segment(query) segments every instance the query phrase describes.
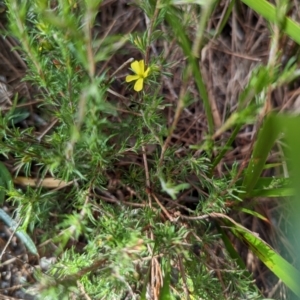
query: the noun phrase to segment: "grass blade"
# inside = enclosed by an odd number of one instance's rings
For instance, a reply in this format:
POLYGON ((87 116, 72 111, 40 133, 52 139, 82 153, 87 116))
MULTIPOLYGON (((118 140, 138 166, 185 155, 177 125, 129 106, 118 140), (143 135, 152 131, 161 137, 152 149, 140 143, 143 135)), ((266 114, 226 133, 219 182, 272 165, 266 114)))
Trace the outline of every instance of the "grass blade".
POLYGON ((249 192, 248 196, 252 198, 255 197, 289 197, 295 195, 295 190, 292 188, 273 188, 269 189, 255 189, 249 192))
POLYGON ((222 217, 224 222, 230 229, 233 234, 247 245, 250 250, 280 279, 300 298, 300 273, 295 268, 272 249, 270 245, 269 245, 253 233, 241 225, 237 223, 230 218, 224 215, 218 214, 214 216, 222 217))
MULTIPOLYGON (((242 0, 242 3, 243 2, 260 15, 270 22, 274 23, 277 21, 276 18, 276 10, 275 6, 265 0, 242 0)), ((286 16, 285 25, 282 29, 286 34, 296 42, 300 45, 300 24, 297 23, 290 18, 286 16)))
POLYGON ((275 116, 269 115, 266 119, 260 132, 259 133, 257 140, 254 147, 253 154, 246 170, 244 179, 243 184, 246 192, 246 196, 248 196, 255 186, 264 167, 266 160, 271 149, 275 141, 279 134, 279 128, 277 131, 274 124, 276 121, 275 116))
POLYGON ((0 205, 3 205, 3 203, 5 199, 5 189, 7 189, 8 188, 10 183, 12 182, 12 178, 10 173, 7 169, 5 165, 1 162, 0 163, 0 188, 1 186, 0 193, 0 205))
MULTIPOLYGON (((35 255, 38 255, 38 252, 36 247, 34 243, 27 233, 22 230, 18 229, 15 234, 24 244, 31 253, 35 255)), ((0 209, 0 220, 2 220, 10 229, 15 230, 17 223, 2 209, 0 209)))
POLYGON ((169 258, 168 261, 166 263, 165 270, 165 274, 163 282, 163 285, 161 289, 159 299, 162 300, 170 300, 172 299, 171 295, 170 284, 170 264, 169 258))
POLYGON ((240 226, 235 228, 233 231, 237 237, 241 239, 258 258, 276 275, 298 296, 300 297, 300 288, 299 284, 300 278, 300 273, 290 264, 277 253, 266 243, 261 239, 249 231, 240 226))
POLYGON ((172 28, 174 32, 176 37, 178 37, 178 42, 182 49, 185 55, 188 57, 189 63, 192 69, 192 73, 194 77, 195 82, 201 96, 205 110, 208 123, 209 134, 212 135, 214 131, 214 123, 207 90, 203 80, 201 72, 199 66, 199 59, 193 55, 192 50, 191 43, 185 31, 180 22, 178 22, 178 18, 176 15, 176 10, 171 6, 170 6, 166 15, 166 19, 172 28))
MULTIPOLYGON (((218 223, 217 221, 216 223, 215 223, 218 230, 221 235, 222 239, 227 251, 232 259, 234 259, 241 269, 245 269, 248 272, 246 268, 246 266, 244 262, 238 253, 235 249, 226 233, 218 223)), ((249 275, 250 277, 250 272, 249 275)))
POLYGON ((290 174, 291 184, 294 189, 295 193, 294 197, 291 198, 289 220, 292 226, 288 232, 291 243, 294 247, 294 251, 297 255, 297 259, 299 260, 300 246, 300 236, 299 232, 300 224, 299 214, 300 208, 300 186, 299 182, 300 174, 300 144, 299 140, 300 116, 281 115, 276 117, 276 126, 283 130, 285 135, 284 136, 288 148, 284 150, 287 157, 287 163, 290 174))

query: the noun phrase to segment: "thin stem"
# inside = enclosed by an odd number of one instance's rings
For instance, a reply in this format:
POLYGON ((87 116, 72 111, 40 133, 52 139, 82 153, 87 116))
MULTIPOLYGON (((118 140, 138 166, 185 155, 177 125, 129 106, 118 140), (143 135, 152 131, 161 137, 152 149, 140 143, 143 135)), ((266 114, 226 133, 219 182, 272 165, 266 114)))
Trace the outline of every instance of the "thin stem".
POLYGON ((160 2, 160 0, 157 0, 156 3, 155 10, 148 29, 147 43, 147 47, 145 55, 145 62, 146 68, 148 65, 150 56, 151 40, 151 36, 154 28, 154 24, 157 18, 159 10, 160 2))

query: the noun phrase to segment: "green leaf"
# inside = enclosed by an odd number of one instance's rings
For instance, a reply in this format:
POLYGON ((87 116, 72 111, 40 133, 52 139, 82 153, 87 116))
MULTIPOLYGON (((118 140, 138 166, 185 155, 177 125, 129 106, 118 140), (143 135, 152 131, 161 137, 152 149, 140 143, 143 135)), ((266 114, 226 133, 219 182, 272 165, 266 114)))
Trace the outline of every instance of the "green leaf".
POLYGON ((272 188, 270 189, 255 189, 249 192, 248 196, 252 198, 255 197, 271 197, 269 198, 276 197, 289 197, 295 195, 295 190, 292 188, 272 188))
POLYGON ((175 35, 178 40, 178 42, 182 49, 185 55, 188 57, 189 63, 192 69, 192 73, 203 103, 205 111, 208 124, 208 130, 210 135, 212 135, 214 131, 214 124, 213 117, 207 90, 199 66, 199 59, 193 55, 192 50, 191 42, 186 33, 186 31, 183 27, 181 22, 177 22, 179 18, 180 20, 180 16, 178 16, 177 11, 171 6, 168 7, 168 12, 165 16, 167 21, 173 29, 175 35))
POLYGON ((144 282, 140 300, 147 300, 147 286, 150 280, 151 270, 151 261, 150 261, 148 266, 148 270, 146 276, 145 274, 144 279, 143 283, 144 282))
POLYGON ((0 205, 2 206, 4 202, 5 198, 5 190, 9 188, 9 187, 12 182, 12 178, 10 173, 7 169, 5 165, 1 162, 0 163, 0 200, 0 205))
POLYGON ((246 244, 249 248, 269 269, 291 289, 299 298, 300 296, 300 273, 289 263, 277 253, 268 244, 246 228, 227 217, 228 218, 224 218, 224 222, 228 225, 230 225, 230 229, 234 235, 246 244))
POLYGON ((231 0, 226 10, 225 14, 222 14, 222 18, 219 22, 219 25, 216 32, 214 36, 214 39, 216 39, 220 34, 227 23, 230 15, 234 6, 236 1, 235 0, 231 0))
POLYGON ((160 291, 160 294, 159 299, 162 300, 170 300, 172 299, 170 287, 170 272, 171 274, 170 267, 170 261, 171 260, 167 259, 166 265, 164 269, 165 273, 164 279, 163 281, 163 285, 160 291))
POLYGON ((162 190, 169 194, 173 200, 175 200, 177 195, 181 190, 187 189, 191 186, 189 184, 185 183, 180 184, 176 185, 175 185, 171 182, 165 182, 165 181, 162 177, 158 178, 160 179, 162 190))
POLYGON ((241 228, 238 228, 235 233, 237 237, 238 237, 248 245, 250 249, 269 269, 289 287, 297 296, 300 296, 300 288, 299 284, 300 280, 300 273, 290 264, 277 253, 266 243, 258 237, 257 237, 252 233, 248 231, 241 228))
POLYGON ((269 115, 264 122, 263 126, 260 132, 259 132, 257 140, 254 147, 253 153, 245 173, 243 184, 246 194, 242 197, 248 197, 251 191, 252 191, 256 184, 264 167, 266 160, 271 149, 275 141, 279 134, 279 128, 275 127, 276 119, 275 115, 269 115))
MULTIPOLYGON (((241 0, 252 9, 262 16, 267 20, 273 23, 277 23, 278 19, 277 21, 276 7, 270 3, 265 0, 241 0)), ((295 22, 291 18, 287 17, 283 21, 284 25, 282 29, 286 34, 296 42, 300 45, 300 24, 295 22)))
POLYGON ((244 208, 243 208, 239 210, 243 212, 254 216, 265 221, 268 221, 268 219, 262 215, 254 211, 244 208))
MULTIPOLYGON (((217 221, 216 223, 215 223, 218 230, 221 234, 222 239, 227 251, 232 259, 236 261, 240 268, 246 270, 247 272, 246 266, 242 259, 238 253, 235 249, 226 233, 218 223, 217 221)), ((250 277, 250 272, 249 275, 250 277)))
POLYGON ((38 255, 38 252, 36 247, 34 243, 27 233, 25 231, 18 229, 17 228, 18 225, 16 221, 11 218, 3 209, 0 209, 0 220, 1 220, 12 230, 16 230, 15 234, 24 244, 31 253, 35 255, 38 255))
MULTIPOLYGON (((255 184, 255 189, 259 189, 276 188, 286 188, 291 187, 291 182, 290 178, 278 177, 262 177, 258 179, 256 185, 255 184)), ((265 167, 264 169, 266 169, 265 167)))
POLYGON ((279 128, 284 131, 284 136, 285 142, 287 146, 284 150, 285 154, 288 159, 286 160, 291 180, 291 186, 294 188, 295 194, 291 199, 290 207, 291 207, 288 217, 292 227, 288 233, 289 237, 294 248, 294 253, 296 253, 299 260, 300 246, 300 233, 299 235, 300 221, 299 215, 300 207, 300 186, 299 182, 300 174, 300 144, 299 139, 300 117, 296 116, 285 115, 281 114, 276 117, 276 121, 275 125, 279 128))

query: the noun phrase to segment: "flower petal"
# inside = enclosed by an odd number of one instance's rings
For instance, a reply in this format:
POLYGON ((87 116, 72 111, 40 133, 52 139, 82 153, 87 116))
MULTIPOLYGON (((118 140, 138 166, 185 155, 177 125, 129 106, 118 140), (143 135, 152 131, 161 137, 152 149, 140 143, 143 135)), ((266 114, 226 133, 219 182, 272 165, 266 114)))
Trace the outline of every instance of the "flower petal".
POLYGON ((144 73, 144 78, 145 78, 149 75, 150 69, 150 67, 148 67, 146 71, 144 73))
POLYGON ((144 71, 145 67, 144 64, 144 60, 140 60, 139 63, 140 73, 137 74, 144 76, 142 75, 144 75, 144 71))
POLYGON ((143 78, 139 78, 136 82, 134 86, 134 90, 137 92, 141 91, 143 88, 143 78))
POLYGON ((141 70, 140 69, 140 65, 138 61, 135 61, 131 63, 131 67, 134 72, 134 73, 139 74, 140 74, 141 70))
POLYGON ((137 75, 129 75, 127 76, 126 76, 125 80, 126 82, 130 82, 136 80, 137 80, 141 77, 137 75))

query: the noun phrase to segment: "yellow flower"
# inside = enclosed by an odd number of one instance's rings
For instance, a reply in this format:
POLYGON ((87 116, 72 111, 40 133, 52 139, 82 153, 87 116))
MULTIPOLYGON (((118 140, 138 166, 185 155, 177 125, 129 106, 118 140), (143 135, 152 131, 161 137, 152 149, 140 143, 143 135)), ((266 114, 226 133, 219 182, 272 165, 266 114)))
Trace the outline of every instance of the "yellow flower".
POLYGON ((141 61, 133 61, 135 62, 131 63, 131 67, 133 71, 136 75, 130 75, 126 76, 126 82, 130 82, 136 80, 136 82, 134 86, 134 90, 138 92, 142 90, 143 88, 143 83, 145 78, 149 75, 150 70, 149 66, 146 71, 145 69, 144 60, 139 60, 141 61))

